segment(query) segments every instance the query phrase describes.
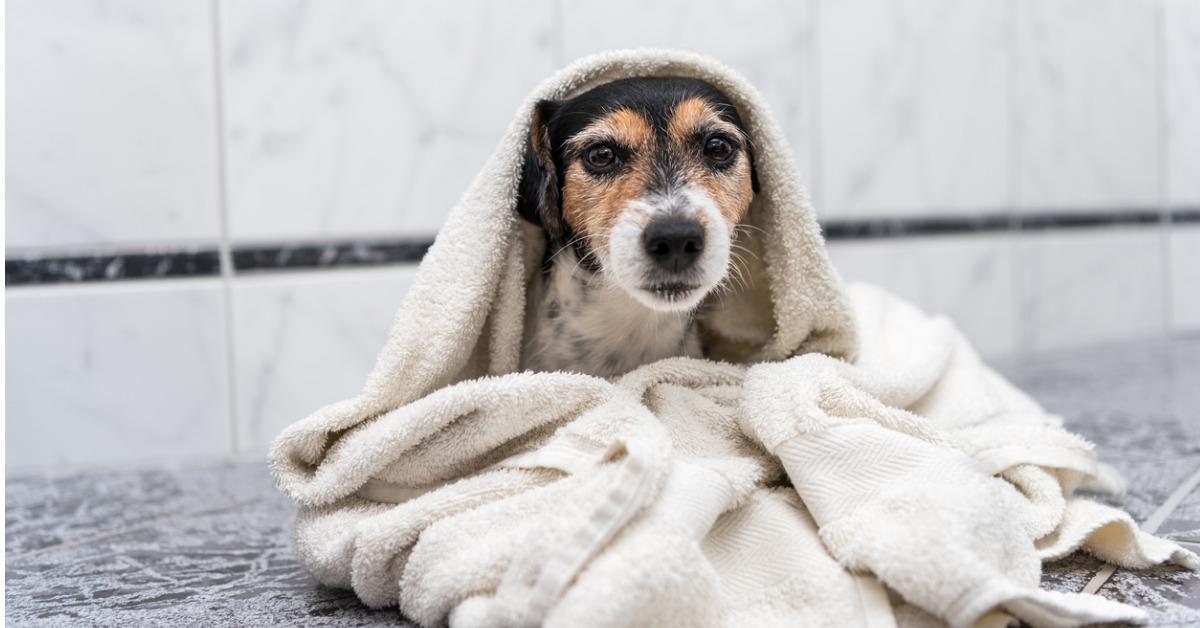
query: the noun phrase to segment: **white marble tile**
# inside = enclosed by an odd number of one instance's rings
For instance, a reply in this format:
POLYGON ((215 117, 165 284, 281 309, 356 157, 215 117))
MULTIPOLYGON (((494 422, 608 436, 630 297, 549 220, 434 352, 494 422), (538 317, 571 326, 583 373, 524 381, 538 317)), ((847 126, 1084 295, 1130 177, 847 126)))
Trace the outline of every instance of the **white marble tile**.
POLYGON ((846 281, 865 281, 879 285, 912 302, 928 313, 948 315, 985 357, 1004 357, 1016 350, 1015 304, 1009 236, 1001 235, 949 236, 833 242, 828 247, 834 265, 846 281))
POLYGON ((1171 330, 1178 332, 1200 332, 1200 226, 1192 224, 1172 227, 1169 237, 1169 257, 1171 317, 1171 330))
POLYGON ((325 405, 357 394, 383 345, 396 310, 415 275, 416 266, 327 272, 236 279, 233 291, 233 323, 239 444, 241 454, 261 458, 280 430, 325 405))
POLYGON ((432 234, 483 164, 529 90, 551 71, 551 0, 497 3, 484 0, 446 4, 431 4, 374 0, 351 3, 332 1, 266 0, 222 3, 222 67, 224 73, 229 174, 230 228, 234 238, 245 240, 390 233, 432 234))
POLYGON ((1014 74, 1016 131, 1015 200, 1021 210, 1156 207, 1160 202, 1160 108, 1158 84, 1156 5, 1150 0, 1019 0, 1016 5, 1014 74))
POLYGON ((158 0, 119 0, 101 3, 66 0, 16 0, 7 3, 7 192, 6 242, 10 246, 53 246, 137 241, 215 238, 219 232, 211 8, 209 2, 162 2, 158 0))
POLYGON ((1165 69, 1167 165, 1167 202, 1173 206, 1200 207, 1200 3, 1195 0, 1165 0, 1163 26, 1165 69))
POLYGON ((222 288, 217 280, 187 280, 175 282, 135 283, 101 286, 10 289, 6 291, 6 468, 15 469, 207 459, 232 453, 222 288))
POLYGON ((1158 226, 1140 228, 1103 228, 1053 232, 1031 232, 1020 235, 1015 250, 1019 308, 1020 349, 1027 353, 1058 350, 1127 339, 1160 336, 1165 332, 1166 270, 1164 263, 1164 233, 1158 226))
POLYGON ((1003 0, 960 2, 953 0, 838 0, 821 2, 818 31, 820 74, 819 102, 822 188, 825 214, 838 217, 888 214, 931 215, 1001 210, 1009 205, 1010 96, 1008 75, 1009 7, 1003 0))
POLYGON ((743 73, 762 92, 788 139, 802 177, 812 183, 814 140, 811 123, 815 83, 812 38, 811 0, 754 0, 738 2, 721 2, 714 0, 620 0, 600 3, 559 0, 562 22, 558 37, 564 62, 592 53, 610 49, 643 47, 680 48, 713 56, 743 73))

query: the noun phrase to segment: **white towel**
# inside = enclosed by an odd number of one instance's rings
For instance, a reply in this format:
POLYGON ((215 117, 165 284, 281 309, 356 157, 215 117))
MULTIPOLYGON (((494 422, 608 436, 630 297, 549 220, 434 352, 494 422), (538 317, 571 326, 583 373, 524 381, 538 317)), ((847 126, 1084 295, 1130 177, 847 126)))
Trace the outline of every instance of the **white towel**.
POLYGON ((1015 617, 1041 627, 1144 619, 1142 611, 1097 596, 1039 591, 1040 563, 1081 549, 1131 569, 1171 561, 1196 569, 1196 555, 1138 530, 1126 514, 1074 494, 1080 485, 1117 487, 1112 471, 1098 464, 1091 446, 984 365, 949 321, 928 315, 870 285, 843 286, 829 263, 815 219, 784 142, 758 92, 733 71, 709 59, 683 52, 643 50, 607 53, 579 60, 541 84, 519 110, 498 148, 457 205, 422 264, 362 395, 324 408, 282 432, 271 454, 277 485, 301 505, 295 532, 300 560, 323 584, 353 589, 368 606, 395 606, 422 626, 789 626, 1002 625, 1015 617), (752 246, 761 256, 746 287, 713 304, 704 320, 707 359, 665 359, 610 381, 579 374, 522 372, 520 362, 526 285, 545 247, 540 231, 520 222, 513 208, 532 104, 542 98, 562 98, 610 80, 633 76, 687 76, 707 80, 732 97, 754 141, 761 190, 750 210, 752 246))

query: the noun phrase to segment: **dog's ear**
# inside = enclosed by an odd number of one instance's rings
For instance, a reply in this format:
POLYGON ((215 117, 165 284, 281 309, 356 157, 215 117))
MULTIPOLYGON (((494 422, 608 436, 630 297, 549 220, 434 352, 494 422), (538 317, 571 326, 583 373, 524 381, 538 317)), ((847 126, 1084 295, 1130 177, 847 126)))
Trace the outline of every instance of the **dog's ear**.
POLYGON ((750 170, 752 189, 752 193, 756 195, 760 193, 760 185, 755 161, 755 156, 752 147, 747 147, 747 154, 750 166, 750 170))
POLYGON ((557 171, 550 140, 548 124, 558 107, 558 103, 542 99, 533 108, 530 129, 522 171, 517 208, 519 215, 526 220, 545 229, 551 242, 561 238, 566 231, 562 214, 557 171))

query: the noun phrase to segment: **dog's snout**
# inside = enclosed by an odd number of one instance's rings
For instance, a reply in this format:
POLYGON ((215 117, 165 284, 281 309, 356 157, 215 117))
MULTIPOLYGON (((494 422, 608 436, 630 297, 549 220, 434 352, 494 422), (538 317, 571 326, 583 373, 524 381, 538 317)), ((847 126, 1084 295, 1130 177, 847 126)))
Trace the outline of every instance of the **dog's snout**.
POLYGON ((660 219, 649 223, 643 233, 643 242, 646 253, 660 269, 676 272, 681 272, 691 267, 699 257, 704 247, 704 227, 695 219, 660 219))

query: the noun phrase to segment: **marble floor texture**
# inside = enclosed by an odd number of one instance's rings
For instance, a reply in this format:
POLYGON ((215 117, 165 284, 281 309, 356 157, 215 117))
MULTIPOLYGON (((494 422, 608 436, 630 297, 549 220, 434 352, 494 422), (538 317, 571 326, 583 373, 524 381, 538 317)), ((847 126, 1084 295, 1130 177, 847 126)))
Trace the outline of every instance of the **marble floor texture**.
MULTIPOLYGON (((12 626, 39 625, 407 625, 394 609, 375 611, 362 606, 351 592, 322 587, 300 568, 289 545, 294 506, 274 489, 261 464, 228 464, 198 468, 171 468, 10 476, 6 482, 5 621, 12 626)), ((1118 468, 1129 483, 1128 494, 1113 500, 1142 522, 1176 502, 1157 532, 1200 550, 1200 491, 1180 490, 1200 468, 1200 336, 1187 336, 1007 361, 999 369, 1053 411, 1064 416, 1069 427, 1096 442, 1102 459, 1118 468)), ((1173 566, 1138 572, 1117 569, 1100 588, 1100 594, 1144 608, 1155 626, 1200 626, 1200 575, 1173 566)), ((1043 585, 1055 590, 1080 591, 1104 566, 1096 559, 1079 553, 1044 568, 1043 585)))

